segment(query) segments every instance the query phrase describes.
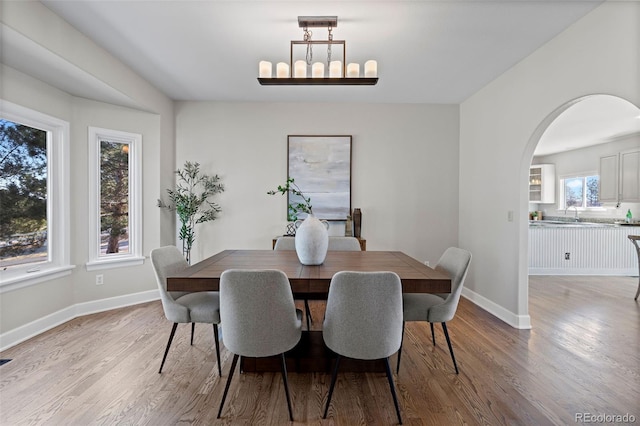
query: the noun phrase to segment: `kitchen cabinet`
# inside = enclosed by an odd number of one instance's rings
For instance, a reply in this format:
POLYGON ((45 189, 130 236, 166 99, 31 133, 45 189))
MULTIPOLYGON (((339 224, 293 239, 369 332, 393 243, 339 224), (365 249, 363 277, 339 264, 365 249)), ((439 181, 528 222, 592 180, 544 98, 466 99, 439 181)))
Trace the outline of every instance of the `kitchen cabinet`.
POLYGON ((634 149, 606 156, 600 157, 600 175, 599 198, 601 202, 640 202, 640 149, 634 149))
POLYGON ((530 166, 529 187, 529 201, 533 203, 551 204, 555 203, 555 164, 539 164, 530 166))

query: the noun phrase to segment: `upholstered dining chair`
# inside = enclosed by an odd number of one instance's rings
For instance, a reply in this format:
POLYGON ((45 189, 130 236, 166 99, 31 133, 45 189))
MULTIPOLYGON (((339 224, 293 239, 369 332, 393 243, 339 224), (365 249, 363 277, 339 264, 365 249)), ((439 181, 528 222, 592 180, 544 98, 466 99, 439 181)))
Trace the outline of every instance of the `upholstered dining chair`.
POLYGON ((361 251, 361 247, 359 242, 357 238, 353 237, 334 236, 329 237, 328 251, 361 251))
MULTIPOLYGON (((328 251, 361 251, 361 247, 357 238, 353 237, 329 236, 328 251)), ((274 250, 295 250, 295 237, 284 237, 284 236, 277 239, 274 246, 274 250)), ((308 298, 304 298, 304 303, 307 327, 307 330, 310 330, 310 326, 313 319, 310 310, 308 298)))
POLYGON ((323 338, 327 347, 337 354, 323 417, 326 419, 342 357, 368 360, 383 359, 385 364, 387 377, 399 423, 402 424, 402 420, 396 394, 388 357, 400 349, 402 333, 402 288, 400 278, 393 272, 361 272, 343 271, 335 274, 330 284, 323 327, 323 338))
POLYGON ((150 256, 157 282, 165 316, 173 325, 159 371, 161 373, 177 328, 178 323, 191 323, 191 345, 193 345, 193 337, 195 329, 195 323, 202 323, 213 324, 213 330, 219 375, 221 376, 221 369, 219 343, 218 326, 220 322, 219 303, 219 297, 218 292, 167 292, 166 281, 167 276, 179 272, 189 266, 179 249, 174 246, 166 246, 151 250, 150 256))
POLYGON ((284 353, 296 346, 300 339, 302 330, 301 311, 296 310, 289 281, 285 273, 278 270, 249 270, 231 269, 223 272, 220 277, 221 320, 224 325, 224 336, 225 346, 234 356, 220 405, 217 418, 220 417, 239 356, 254 357, 266 357, 280 355, 282 374, 290 420, 293 421, 286 366, 284 353))
MULTIPOLYGON (((433 344, 435 347, 434 323, 440 322, 446 339, 456 374, 459 373, 446 323, 454 318, 456 312, 464 282, 472 257, 469 251, 451 246, 443 254, 436 264, 435 269, 445 271, 451 277, 451 293, 445 294, 427 294, 403 293, 403 316, 402 335, 404 335, 404 326, 406 321, 426 321, 430 323, 433 344)), ((399 372, 402 348, 398 351, 397 372, 399 372)))

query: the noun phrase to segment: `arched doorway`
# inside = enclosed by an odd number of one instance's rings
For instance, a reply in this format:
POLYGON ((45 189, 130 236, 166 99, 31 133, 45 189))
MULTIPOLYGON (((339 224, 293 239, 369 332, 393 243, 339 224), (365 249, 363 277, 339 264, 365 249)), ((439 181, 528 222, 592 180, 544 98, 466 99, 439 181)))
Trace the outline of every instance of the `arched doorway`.
MULTIPOLYGON (((640 108, 620 97, 602 94, 593 94, 569 101, 550 113, 538 126, 529 140, 522 160, 521 179, 522 184, 521 199, 521 217, 526 217, 527 213, 533 209, 529 201, 529 167, 536 156, 557 154, 565 151, 578 152, 582 149, 610 142, 628 135, 640 134, 640 108)), ((518 301, 521 312, 528 312, 529 284, 529 226, 526 220, 520 228, 521 248, 519 262, 519 294, 518 301)), ((556 194, 556 203, 550 207, 557 215, 559 206, 556 194)), ((598 164, 589 165, 590 170, 598 170, 598 164)))

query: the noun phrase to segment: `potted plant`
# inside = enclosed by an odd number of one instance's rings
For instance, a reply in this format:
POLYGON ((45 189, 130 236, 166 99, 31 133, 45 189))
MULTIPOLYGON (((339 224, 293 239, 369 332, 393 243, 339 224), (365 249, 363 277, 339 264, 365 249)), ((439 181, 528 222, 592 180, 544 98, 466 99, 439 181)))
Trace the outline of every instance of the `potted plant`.
POLYGON ((533 211, 531 214, 532 221, 533 220, 538 220, 538 215, 537 211, 533 211))
POLYGON ((195 225, 201 223, 215 220, 221 209, 219 205, 208 198, 224 191, 224 185, 219 183, 220 179, 219 175, 210 176, 200 173, 200 166, 198 162, 193 163, 186 161, 183 169, 175 170, 178 180, 175 190, 167 189, 171 203, 167 205, 162 200, 158 199, 158 207, 165 208, 176 212, 181 222, 179 237, 183 244, 183 253, 188 263, 191 264, 191 249, 195 239, 195 225))

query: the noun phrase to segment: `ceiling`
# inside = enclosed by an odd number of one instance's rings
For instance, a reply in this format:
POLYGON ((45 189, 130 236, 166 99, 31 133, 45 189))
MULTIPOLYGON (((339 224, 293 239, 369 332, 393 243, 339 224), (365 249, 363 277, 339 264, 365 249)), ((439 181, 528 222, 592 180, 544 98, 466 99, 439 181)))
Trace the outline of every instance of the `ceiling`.
MULTIPOLYGON (((42 0, 43 4, 123 62, 172 99, 238 102, 346 102, 459 104, 560 33, 600 4, 600 0, 363 0, 336 1, 210 0, 42 0), (363 63, 369 59, 377 59, 379 80, 377 86, 260 86, 257 81, 258 61, 289 62, 290 40, 302 40, 302 31, 296 22, 299 15, 338 15, 338 25, 333 31, 334 39, 347 41, 347 62, 363 63)), ((77 96, 86 97, 89 90, 104 92, 94 98, 126 105, 134 103, 124 94, 107 92, 92 75, 81 79, 79 69, 62 70, 62 65, 48 52, 31 45, 32 55, 26 55, 28 43, 5 27, 3 62, 77 96)), ((602 123, 608 136, 636 127, 638 120, 628 107, 611 110, 623 111, 625 119, 615 114, 607 119, 593 120, 599 109, 593 104, 590 116, 567 118, 572 133, 570 138, 561 128, 544 134, 545 154, 565 150, 570 139, 572 146, 596 134, 588 124, 602 123), (565 141, 554 148, 554 140, 565 141)), ((326 39, 326 29, 314 29, 314 40, 326 39)), ((323 47, 316 47, 316 55, 320 57, 323 47)), ((562 115, 571 117, 572 108, 562 115)))
MULTIPOLYGON (((601 3, 594 0, 384 0, 314 1, 232 0, 170 1, 62 0, 42 0, 46 6, 114 55, 174 100, 196 100, 294 102, 298 101, 333 102, 436 103, 458 104, 544 44, 601 3), (257 83, 258 61, 289 62, 290 40, 302 40, 302 32, 297 23, 298 15, 338 15, 338 25, 333 31, 335 39, 347 40, 347 62, 363 63, 368 59, 378 60, 379 84, 373 87, 262 87, 257 83)), ((326 30, 317 28, 313 39, 326 39, 326 30)))

